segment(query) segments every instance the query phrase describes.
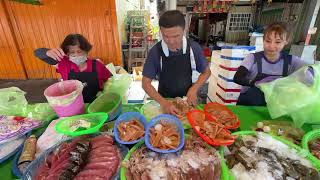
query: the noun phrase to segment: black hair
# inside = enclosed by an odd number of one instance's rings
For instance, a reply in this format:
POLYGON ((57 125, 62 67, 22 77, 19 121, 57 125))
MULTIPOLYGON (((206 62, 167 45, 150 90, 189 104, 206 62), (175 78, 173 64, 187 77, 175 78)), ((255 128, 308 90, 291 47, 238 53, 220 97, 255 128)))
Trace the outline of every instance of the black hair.
POLYGON ((79 45, 80 49, 86 52, 89 52, 92 48, 92 46, 85 37, 80 34, 70 34, 66 36, 60 47, 66 54, 69 52, 69 46, 79 45))
POLYGON ((159 21, 159 25, 160 27, 169 28, 173 27, 178 26, 182 27, 184 30, 185 26, 185 20, 184 16, 180 11, 176 10, 171 10, 164 12, 160 17, 159 21))

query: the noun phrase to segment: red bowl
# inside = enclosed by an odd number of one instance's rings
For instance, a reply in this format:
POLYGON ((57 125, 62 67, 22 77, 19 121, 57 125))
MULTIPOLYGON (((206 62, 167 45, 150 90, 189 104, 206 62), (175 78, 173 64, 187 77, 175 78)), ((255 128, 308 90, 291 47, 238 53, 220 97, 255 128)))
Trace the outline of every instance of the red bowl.
POLYGON ((215 120, 218 118, 214 116, 214 115, 209 112, 208 113, 208 108, 214 108, 218 110, 226 111, 231 115, 233 115, 237 117, 237 123, 236 121, 235 125, 229 126, 222 124, 224 125, 226 129, 235 129, 239 127, 240 127, 240 121, 238 117, 229 109, 225 106, 225 105, 214 102, 213 102, 206 104, 204 107, 204 111, 207 117, 208 116, 214 117, 214 121, 215 120))
MULTIPOLYGON (((212 116, 210 117, 206 116, 206 115, 203 111, 197 110, 192 110, 188 112, 187 116, 190 124, 195 132, 206 142, 211 145, 216 146, 223 146, 232 145, 230 144, 234 143, 234 139, 233 135, 231 139, 223 140, 213 140, 211 139, 207 136, 203 134, 194 127, 197 126, 197 125, 194 119, 196 115, 197 116, 203 116, 198 118, 205 118, 209 120, 207 121, 217 121, 212 116)), ((230 133, 227 129, 223 129, 224 132, 230 134, 230 133)))

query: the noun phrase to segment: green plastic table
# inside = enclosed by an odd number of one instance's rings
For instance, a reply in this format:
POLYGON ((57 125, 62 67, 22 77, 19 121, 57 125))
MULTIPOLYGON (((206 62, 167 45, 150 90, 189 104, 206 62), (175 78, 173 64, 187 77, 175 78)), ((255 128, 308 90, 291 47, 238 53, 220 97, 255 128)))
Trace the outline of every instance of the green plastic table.
MULTIPOLYGON (((241 122, 240 129, 241 130, 251 130, 252 127, 255 126, 258 121, 265 120, 271 120, 271 118, 266 107, 262 107, 236 106, 228 106, 228 108, 238 116, 241 122)), ((0 172, 1 180, 9 180, 16 179, 16 178, 11 172, 13 157, 6 161, 1 164, 0 165, 0 172)), ((125 104, 122 108, 122 112, 136 111, 139 112, 140 107, 141 109, 142 104, 125 104)), ((306 132, 311 131, 312 129, 311 125, 305 125, 301 128, 306 132)), ((292 120, 288 117, 282 117, 274 120, 283 120, 290 121, 292 120)), ((113 122, 108 123, 108 127, 112 127, 113 126, 113 122)), ((199 106, 200 110, 204 106, 199 106)))

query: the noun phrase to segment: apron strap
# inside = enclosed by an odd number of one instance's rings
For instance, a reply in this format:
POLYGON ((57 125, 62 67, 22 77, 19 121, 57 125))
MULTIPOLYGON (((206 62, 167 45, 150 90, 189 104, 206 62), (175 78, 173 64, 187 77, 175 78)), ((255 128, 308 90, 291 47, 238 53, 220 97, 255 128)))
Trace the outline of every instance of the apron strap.
POLYGON ((96 72, 96 60, 93 60, 92 65, 92 72, 96 72))
POLYGON ((254 53, 254 60, 257 65, 258 75, 261 75, 262 73, 262 65, 263 51, 262 52, 254 53))
POLYGON ((289 65, 291 64, 292 59, 292 55, 287 54, 283 54, 283 61, 284 59, 283 66, 283 72, 282 76, 284 77, 288 76, 289 65))

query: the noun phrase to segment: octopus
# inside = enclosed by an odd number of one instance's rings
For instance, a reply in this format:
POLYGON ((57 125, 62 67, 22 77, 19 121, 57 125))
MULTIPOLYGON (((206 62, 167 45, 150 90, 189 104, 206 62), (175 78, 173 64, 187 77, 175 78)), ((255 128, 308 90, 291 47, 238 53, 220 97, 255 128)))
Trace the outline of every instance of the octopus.
POLYGON ((136 149, 132 154, 128 161, 123 161, 122 166, 126 168, 126 179, 131 180, 156 179, 161 180, 183 180, 188 179, 199 180, 197 179, 206 180, 216 180, 220 179, 221 169, 220 160, 217 152, 214 148, 210 147, 196 134, 192 134, 186 138, 186 142, 182 150, 176 153, 163 154, 161 153, 156 153, 152 151, 143 145, 136 149))
POLYGON ((119 138, 123 141, 124 141, 128 142, 137 140, 144 136, 145 132, 144 126, 143 125, 139 120, 135 119, 130 119, 132 120, 120 122, 117 128, 119 133, 119 138))

